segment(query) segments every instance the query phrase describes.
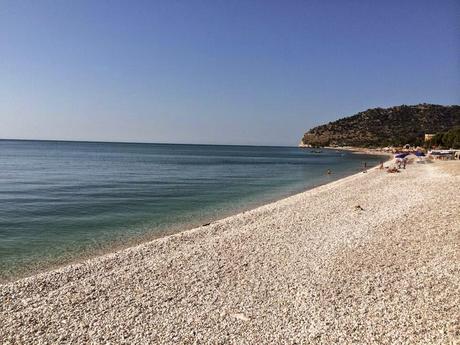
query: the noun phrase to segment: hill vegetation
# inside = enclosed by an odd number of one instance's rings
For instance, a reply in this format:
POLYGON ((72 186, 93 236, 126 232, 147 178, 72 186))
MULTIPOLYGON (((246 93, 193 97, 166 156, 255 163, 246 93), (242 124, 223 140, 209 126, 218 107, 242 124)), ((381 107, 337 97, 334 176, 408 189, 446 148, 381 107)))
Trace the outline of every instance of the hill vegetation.
POLYGON ((450 106, 428 104, 410 105, 404 105, 387 108, 379 108, 369 109, 352 116, 343 118, 333 122, 313 128, 304 134, 300 144, 316 146, 329 146, 333 145, 344 146, 371 147, 400 146, 407 144, 420 145, 424 143, 424 135, 446 132, 456 126, 460 126, 460 106, 456 105, 450 106))
POLYGON ((438 147, 449 148, 460 149, 460 126, 457 126, 446 132, 439 133, 437 134, 430 140, 429 145, 438 147))

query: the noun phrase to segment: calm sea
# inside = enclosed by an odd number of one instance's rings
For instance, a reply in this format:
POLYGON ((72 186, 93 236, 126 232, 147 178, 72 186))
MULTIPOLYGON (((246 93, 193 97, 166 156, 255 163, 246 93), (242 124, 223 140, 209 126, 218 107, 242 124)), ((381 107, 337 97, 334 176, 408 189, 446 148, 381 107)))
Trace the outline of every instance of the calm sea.
POLYGON ((318 154, 310 150, 291 147, 270 147, 111 143, 40 141, 19 141, 1 140, 0 145, 0 279, 6 279, 71 260, 81 256, 101 252, 118 245, 127 244, 209 222, 223 216, 298 192, 359 171, 366 160, 368 166, 376 165, 381 157, 357 155, 327 149, 318 154), (324 174, 330 168, 333 175, 324 174))

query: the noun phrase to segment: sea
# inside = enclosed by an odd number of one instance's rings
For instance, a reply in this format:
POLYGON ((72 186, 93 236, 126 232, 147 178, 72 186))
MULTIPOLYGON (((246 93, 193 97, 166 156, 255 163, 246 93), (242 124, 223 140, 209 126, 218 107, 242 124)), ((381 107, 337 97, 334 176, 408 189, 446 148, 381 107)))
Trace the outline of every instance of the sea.
POLYGON ((7 281, 53 267, 208 223, 229 215, 258 206, 361 171, 365 163, 370 167, 378 164, 382 157, 327 149, 305 149, 291 147, 204 145, 48 141, 0 140, 0 280, 7 281))

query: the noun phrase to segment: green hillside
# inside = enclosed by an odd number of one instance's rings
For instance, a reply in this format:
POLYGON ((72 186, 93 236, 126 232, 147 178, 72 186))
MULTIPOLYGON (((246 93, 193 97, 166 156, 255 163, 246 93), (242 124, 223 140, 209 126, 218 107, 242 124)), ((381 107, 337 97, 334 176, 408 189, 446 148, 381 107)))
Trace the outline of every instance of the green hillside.
POLYGON ((425 133, 434 133, 445 132, 456 126, 460 125, 460 106, 456 105, 450 106, 428 104, 410 105, 404 105, 387 108, 377 108, 371 109, 311 129, 305 133, 302 139, 302 143, 314 146, 327 146, 332 145, 347 146, 370 147, 396 146, 407 144, 419 144, 423 143, 425 133))

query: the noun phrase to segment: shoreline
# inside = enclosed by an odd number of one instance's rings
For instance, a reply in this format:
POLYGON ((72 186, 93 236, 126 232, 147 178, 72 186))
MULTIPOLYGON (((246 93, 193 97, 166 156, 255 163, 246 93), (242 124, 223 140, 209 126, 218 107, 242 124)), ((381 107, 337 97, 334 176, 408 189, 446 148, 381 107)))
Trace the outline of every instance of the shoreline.
POLYGON ((386 156, 390 158, 391 158, 395 155, 393 153, 385 152, 379 149, 365 148, 349 146, 344 146, 342 147, 324 147, 327 149, 334 150, 351 152, 355 154, 366 154, 382 156, 386 156))
MULTIPOLYGON (((192 221, 187 223, 181 223, 166 227, 161 229, 157 232, 149 232, 142 235, 126 239, 122 238, 106 246, 87 250, 78 254, 56 260, 42 261, 31 268, 24 269, 0 279, 0 285, 4 284, 13 283, 23 279, 32 278, 37 275, 46 273, 61 269, 67 266, 83 264, 87 261, 96 259, 100 257, 112 254, 167 237, 176 235, 185 232, 201 228, 213 223, 254 210, 260 207, 274 203, 328 184, 334 183, 355 175, 359 175, 363 171, 359 171, 339 178, 335 180, 312 185, 298 190, 287 193, 279 197, 267 198, 253 202, 247 205, 230 210, 219 215, 201 220, 192 221)), ((378 154, 367 152, 359 152, 355 150, 348 150, 355 154, 365 154, 386 156, 385 164, 392 159, 392 155, 382 153, 378 154)), ((367 171, 378 168, 378 165, 368 167, 367 171)))
MULTIPOLYGON (((174 230, 170 228, 159 234, 147 235, 143 238, 133 239, 133 241, 123 245, 118 243, 113 246, 109 246, 106 250, 92 254, 84 254, 68 261, 54 265, 46 266, 33 273, 3 281, 0 280, 0 288, 4 285, 14 284, 26 280, 33 279, 55 273, 61 273, 74 267, 78 267, 98 261, 103 261, 124 252, 130 251, 134 251, 138 248, 150 245, 157 241, 165 240, 182 235, 186 236, 201 231, 206 231, 206 228, 221 222, 231 221, 233 218, 242 216, 247 213, 251 212, 255 212, 259 209, 284 201, 297 196, 327 187, 333 187, 340 184, 357 179, 364 171, 360 171, 336 180, 316 185, 299 192, 294 192, 290 195, 254 206, 247 206, 240 210, 225 216, 216 219, 204 224, 200 225, 185 227, 178 226, 178 230, 174 230)), ((378 169, 378 165, 366 169, 369 172, 378 169)), ((386 163, 391 162, 389 158, 386 163)))
POLYGON ((341 343, 445 343, 460 338, 460 320, 455 312, 460 302, 460 254, 457 240, 460 235, 460 200, 454 187, 460 182, 460 162, 437 162, 432 164, 412 164, 398 174, 389 174, 376 168, 344 178, 255 209, 216 221, 208 226, 196 228, 110 254, 0 286, 2 337, 8 343, 49 342, 96 343, 132 343, 151 342, 164 344, 191 343, 341 343))

